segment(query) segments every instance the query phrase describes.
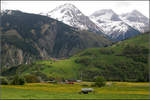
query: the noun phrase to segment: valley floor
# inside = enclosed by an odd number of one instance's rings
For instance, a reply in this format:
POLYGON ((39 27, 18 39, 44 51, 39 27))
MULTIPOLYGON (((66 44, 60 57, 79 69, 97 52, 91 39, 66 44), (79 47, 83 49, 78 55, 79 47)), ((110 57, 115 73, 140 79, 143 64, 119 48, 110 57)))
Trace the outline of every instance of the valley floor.
POLYGON ((94 86, 94 91, 95 91, 94 93, 84 94, 79 94, 82 88, 93 88, 93 87, 90 87, 91 83, 89 82, 79 82, 81 83, 70 84, 56 83, 58 84, 44 83, 30 83, 20 86, 22 85, 2 85, 1 88, 1 98, 4 99, 44 99, 147 99, 150 97, 149 84, 150 83, 140 83, 122 82, 107 82, 107 85, 104 87, 100 88, 96 87, 96 89, 94 86))

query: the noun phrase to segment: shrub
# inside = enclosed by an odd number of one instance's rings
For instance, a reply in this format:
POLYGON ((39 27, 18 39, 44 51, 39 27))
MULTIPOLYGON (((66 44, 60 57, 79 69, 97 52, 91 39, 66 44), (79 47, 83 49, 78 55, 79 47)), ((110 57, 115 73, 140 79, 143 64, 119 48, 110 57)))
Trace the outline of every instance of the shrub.
POLYGON ((26 75, 25 78, 26 82, 29 83, 39 83, 40 81, 39 77, 38 77, 34 75, 26 75))
POLYGON ((35 71, 30 74, 33 75, 37 77, 39 80, 40 78, 42 79, 38 81, 48 81, 49 80, 47 75, 46 74, 39 71, 35 71))
POLYGON ((115 52, 111 49, 107 49, 101 48, 100 51, 100 53, 108 55, 113 54, 115 52))
POLYGON ((81 86, 86 87, 90 86, 87 84, 82 84, 81 86))
POLYGON ((98 76, 97 78, 96 76, 95 82, 93 86, 100 87, 106 86, 105 85, 105 81, 104 77, 98 76))
POLYGON ((101 74, 99 69, 95 67, 91 66, 88 66, 87 68, 82 71, 82 77, 84 81, 93 81, 93 77, 99 76, 101 74))
POLYGON ((143 46, 135 45, 131 44, 133 45, 128 45, 123 49, 123 53, 122 53, 124 56, 132 58, 134 61, 139 62, 147 63, 149 61, 147 60, 148 58, 149 49, 143 46))
POLYGON ((81 56, 89 56, 93 55, 93 52, 86 51, 86 52, 80 55, 81 56))
POLYGON ((25 83, 25 79, 24 78, 17 75, 13 78, 13 79, 11 83, 13 85, 24 85, 25 83))
POLYGON ((49 75, 48 78, 48 80, 52 81, 56 79, 51 75, 49 75))
POLYGON ((86 57, 82 57, 78 59, 74 62, 79 63, 86 65, 89 65, 91 62, 91 57, 88 57, 84 56, 86 57))
POLYGON ((0 77, 0 81, 1 85, 8 85, 9 83, 7 79, 8 78, 2 77, 0 77))

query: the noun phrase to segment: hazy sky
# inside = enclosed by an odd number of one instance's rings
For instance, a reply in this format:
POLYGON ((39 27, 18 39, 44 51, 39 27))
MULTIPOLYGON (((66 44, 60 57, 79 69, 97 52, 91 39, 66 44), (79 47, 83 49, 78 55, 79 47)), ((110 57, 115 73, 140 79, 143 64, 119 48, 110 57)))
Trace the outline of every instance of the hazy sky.
POLYGON ((127 13, 125 12, 130 12, 135 9, 139 11, 146 16, 149 17, 149 1, 2 1, 1 6, 2 10, 5 9, 21 10, 22 11, 32 13, 38 13, 45 12, 43 13, 50 11, 56 7, 63 4, 68 3, 74 4, 75 6, 81 10, 84 14, 88 16, 97 10, 104 9, 112 9, 118 14, 127 13))

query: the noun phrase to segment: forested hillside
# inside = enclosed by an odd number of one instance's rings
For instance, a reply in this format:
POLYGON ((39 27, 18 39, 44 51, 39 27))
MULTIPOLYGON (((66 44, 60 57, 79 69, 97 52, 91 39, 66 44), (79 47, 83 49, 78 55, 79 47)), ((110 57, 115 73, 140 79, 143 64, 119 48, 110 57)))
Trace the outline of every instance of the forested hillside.
POLYGON ((40 73, 39 77, 40 76, 45 75, 52 78, 57 79, 81 79, 85 80, 92 81, 94 77, 99 76, 104 76, 105 79, 111 81, 148 81, 149 72, 148 67, 148 55, 149 47, 148 49, 149 43, 149 35, 150 34, 147 33, 140 35, 130 39, 119 42, 108 47, 102 48, 92 48, 84 50, 81 52, 68 59, 52 59, 45 61, 38 61, 34 63, 28 65, 28 64, 16 66, 6 70, 1 74, 3 75, 10 76, 14 75, 19 72, 23 75, 32 74, 38 75, 40 73))

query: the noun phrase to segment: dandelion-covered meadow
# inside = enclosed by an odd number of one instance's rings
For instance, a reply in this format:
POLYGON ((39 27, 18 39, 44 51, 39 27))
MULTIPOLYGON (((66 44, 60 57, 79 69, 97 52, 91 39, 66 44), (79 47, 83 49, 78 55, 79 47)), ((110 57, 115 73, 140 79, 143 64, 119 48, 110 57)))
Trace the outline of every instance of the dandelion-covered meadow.
POLYGON ((3 85, 1 86, 2 92, 2 98, 4 99, 15 98, 13 99, 17 98, 22 99, 20 98, 29 99, 44 98, 44 99, 48 98, 49 99, 58 99, 60 98, 65 99, 69 98, 70 99, 76 99, 81 98, 85 99, 94 98, 105 98, 110 99, 115 98, 113 99, 128 98, 132 98, 130 99, 136 98, 148 99, 149 97, 150 92, 149 91, 149 83, 140 83, 122 82, 107 82, 107 84, 106 86, 101 88, 95 87, 91 87, 92 82, 79 82, 81 83, 76 82, 75 84, 70 84, 58 83, 54 84, 50 83, 28 83, 24 85, 3 85), (94 92, 93 93, 85 94, 79 94, 82 88, 94 88, 94 92), (86 85, 86 86, 83 85, 87 84, 86 85))

